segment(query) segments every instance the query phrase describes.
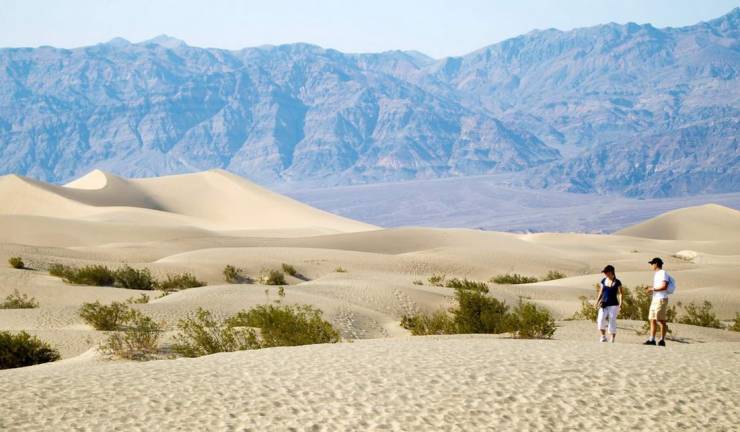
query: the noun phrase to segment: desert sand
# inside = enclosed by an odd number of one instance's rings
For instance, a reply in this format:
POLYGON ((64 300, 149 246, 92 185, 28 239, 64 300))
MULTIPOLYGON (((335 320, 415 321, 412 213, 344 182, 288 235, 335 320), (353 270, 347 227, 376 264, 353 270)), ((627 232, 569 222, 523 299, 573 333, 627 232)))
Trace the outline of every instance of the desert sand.
POLYGON ((559 234, 516 234, 460 229, 401 228, 385 229, 329 214, 262 188, 229 173, 217 171, 130 181, 98 170, 62 187, 15 176, 0 177, 0 299, 17 289, 38 299, 39 309, 0 310, 0 330, 27 331, 55 345, 64 357, 56 363, 0 371, 0 392, 8 396, 0 406, 0 430, 593 430, 607 425, 613 430, 733 430, 740 421, 740 361, 740 333, 675 324, 675 339, 667 348, 643 347, 638 322, 620 321, 617 344, 599 344, 593 322, 567 320, 580 306, 579 296, 592 295, 602 267, 609 262, 616 267, 618 276, 628 287, 651 282, 647 260, 660 255, 680 286, 672 301, 710 300, 721 320, 731 320, 740 309, 740 211, 714 205, 677 210, 611 235, 559 234), (135 307, 174 328, 176 321, 201 306, 221 317, 277 298, 275 289, 256 284, 225 284, 221 271, 227 263, 243 268, 248 276, 289 262, 303 277, 289 277, 284 302, 318 306, 348 342, 219 354, 200 358, 138 362, 105 359, 94 348, 105 336, 85 324, 76 314, 82 302, 125 300, 143 291, 69 285, 45 271, 51 263, 127 265, 149 268, 156 275, 189 270, 209 285, 181 291, 135 307), (505 336, 411 337, 398 323, 403 314, 449 307, 453 291, 425 283, 435 273, 484 281, 506 271, 541 277, 550 269, 567 273, 566 279, 522 285, 490 285, 492 294, 512 305, 522 296, 551 310, 559 321, 554 340, 513 340, 505 336), (32 270, 15 270, 5 264, 10 256, 21 256, 32 270))

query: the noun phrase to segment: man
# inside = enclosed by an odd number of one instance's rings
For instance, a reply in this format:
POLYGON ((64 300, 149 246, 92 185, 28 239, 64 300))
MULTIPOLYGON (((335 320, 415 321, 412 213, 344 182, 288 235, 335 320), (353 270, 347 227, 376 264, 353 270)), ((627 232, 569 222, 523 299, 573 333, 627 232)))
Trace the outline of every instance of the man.
POLYGON ((659 324, 661 337, 657 344, 659 346, 665 346, 665 338, 667 330, 666 320, 667 320, 669 286, 673 283, 672 279, 663 268, 663 262, 661 258, 656 257, 649 262, 654 272, 653 288, 647 288, 647 292, 652 292, 652 299, 649 311, 648 318, 650 325, 650 338, 643 345, 656 345, 656 328, 659 324))

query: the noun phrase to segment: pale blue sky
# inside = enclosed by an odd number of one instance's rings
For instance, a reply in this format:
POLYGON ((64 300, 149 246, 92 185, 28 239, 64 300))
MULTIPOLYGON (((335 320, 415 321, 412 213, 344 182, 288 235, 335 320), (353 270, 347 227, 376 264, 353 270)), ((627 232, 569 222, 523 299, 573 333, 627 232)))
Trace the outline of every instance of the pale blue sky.
POLYGON ((206 1, 172 0, 46 0, 0 0, 0 47, 8 47, 49 45, 68 48, 90 45, 120 36, 135 42, 166 34, 184 40, 190 45, 234 49, 256 45, 306 42, 346 52, 376 52, 394 49, 417 50, 437 58, 464 54, 487 45, 536 29, 553 28, 564 30, 610 22, 651 23, 658 27, 687 25, 717 17, 740 5, 739 0, 564 0, 560 1, 510 0, 460 0, 454 1, 432 0, 313 1, 287 0, 210 0, 206 1))

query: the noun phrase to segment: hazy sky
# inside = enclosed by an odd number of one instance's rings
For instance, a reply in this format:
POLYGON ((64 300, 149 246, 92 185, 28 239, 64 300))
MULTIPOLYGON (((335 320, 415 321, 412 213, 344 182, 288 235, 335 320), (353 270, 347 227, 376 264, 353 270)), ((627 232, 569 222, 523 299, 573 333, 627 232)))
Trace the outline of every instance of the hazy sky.
POLYGON ((0 47, 8 47, 49 45, 68 48, 95 44, 119 36, 135 42, 166 34, 184 40, 190 45, 233 49, 256 45, 306 42, 346 52, 374 52, 395 49, 418 50, 434 57, 459 55, 534 29, 557 28, 562 30, 610 22, 651 23, 658 27, 689 25, 717 17, 740 5, 740 0, 564 0, 560 1, 530 0, 372 0, 362 1, 344 0, 304 1, 296 0, 209 0, 205 1, 171 0, 46 0, 0 0, 0 47))

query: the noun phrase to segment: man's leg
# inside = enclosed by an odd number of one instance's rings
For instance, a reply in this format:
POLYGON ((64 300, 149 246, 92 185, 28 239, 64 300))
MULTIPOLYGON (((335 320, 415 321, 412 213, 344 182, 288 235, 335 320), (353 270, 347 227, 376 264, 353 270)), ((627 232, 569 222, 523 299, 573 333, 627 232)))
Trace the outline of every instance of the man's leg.
POLYGON ((651 340, 655 340, 656 332, 656 320, 650 320, 650 332, 651 340))
POLYGON ((659 321, 660 326, 661 340, 664 340, 667 332, 667 325, 666 321, 659 321))

